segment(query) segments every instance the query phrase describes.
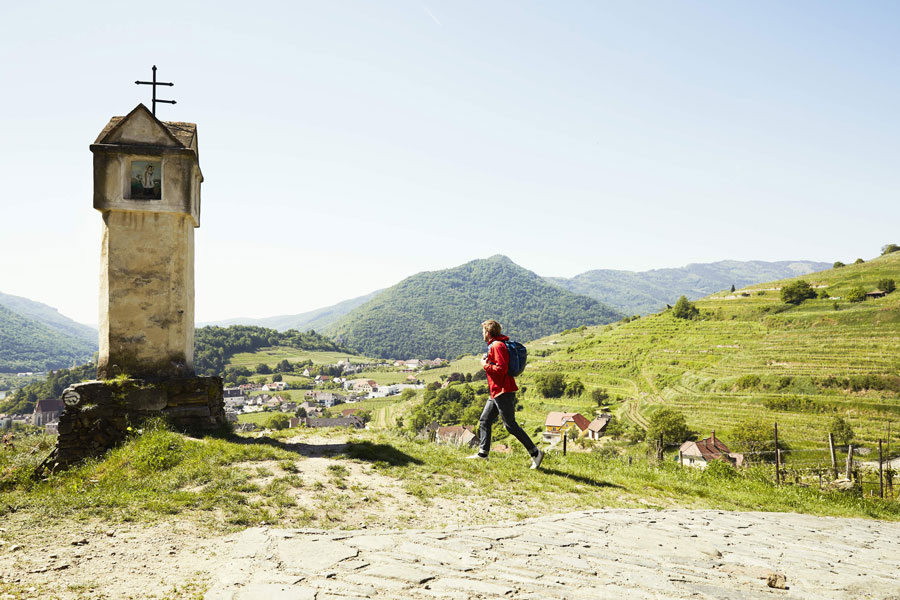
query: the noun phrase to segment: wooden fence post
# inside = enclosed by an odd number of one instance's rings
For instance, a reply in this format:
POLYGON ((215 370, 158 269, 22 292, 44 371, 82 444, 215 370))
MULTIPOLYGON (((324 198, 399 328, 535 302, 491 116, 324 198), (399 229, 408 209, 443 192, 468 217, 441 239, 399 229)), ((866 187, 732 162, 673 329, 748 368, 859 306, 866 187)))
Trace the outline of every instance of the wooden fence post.
POLYGON ((879 446, 879 478, 880 494, 880 498, 883 499, 884 497, 884 487, 883 464, 882 441, 880 438, 878 442, 879 446))
POLYGON ((664 436, 660 435, 657 444, 657 463, 663 463, 663 437, 664 436))
POLYGON ((838 476, 838 469, 836 461, 836 454, 835 450, 833 433, 828 433, 828 439, 831 459, 833 474, 833 479, 837 480, 838 476))
POLYGON ((562 430, 563 452, 563 456, 566 456, 567 450, 567 437, 566 433, 567 433, 565 429, 562 430))
POLYGON ((680 450, 679 449, 678 457, 680 466, 682 467, 684 466, 683 455, 682 451, 680 450))
POLYGON ((846 463, 846 480, 852 480, 852 453, 853 449, 852 444, 848 444, 848 451, 846 463))
POLYGON ((781 476, 780 469, 781 471, 780 451, 778 443, 778 434, 777 421, 774 425, 774 432, 775 454, 775 466, 776 484, 779 485, 781 484, 781 476))

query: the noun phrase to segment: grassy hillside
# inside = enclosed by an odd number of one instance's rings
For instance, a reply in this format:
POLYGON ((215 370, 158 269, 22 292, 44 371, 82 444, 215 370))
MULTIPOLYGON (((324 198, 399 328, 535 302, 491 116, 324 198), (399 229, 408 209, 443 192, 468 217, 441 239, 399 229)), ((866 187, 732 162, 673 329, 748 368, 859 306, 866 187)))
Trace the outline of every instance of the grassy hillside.
POLYGON ((503 255, 487 259, 473 261, 452 269, 417 274, 388 289, 325 330, 348 345, 366 354, 394 358, 418 357, 422 358, 453 357, 465 352, 476 352, 484 346, 478 324, 489 317, 499 320, 509 334, 519 339, 528 340, 574 326, 607 323, 618 318, 617 313, 593 299, 571 293, 549 284, 537 275, 515 264, 503 255))
POLYGON ((546 279, 572 292, 589 296, 625 314, 631 315, 657 312, 683 295, 693 300, 733 286, 741 287, 762 282, 803 275, 828 268, 831 264, 808 261, 786 261, 774 262, 729 260, 712 263, 691 264, 680 268, 657 269, 641 272, 614 270, 594 270, 583 273, 570 279, 554 277, 546 279))
POLYGON ((90 360, 97 347, 97 339, 90 343, 62 332, 12 311, 4 306, 0 306, 0 372, 44 371, 72 366, 90 360))
MULTIPOLYGON (((811 299, 796 307, 781 302, 779 288, 792 280, 753 285, 734 293, 717 293, 696 303, 702 314, 695 320, 676 319, 670 310, 629 322, 547 337, 528 346, 532 357, 520 385, 529 386, 523 415, 530 425, 538 424, 549 409, 572 409, 591 414, 596 409, 586 397, 551 400, 533 394, 535 378, 544 372, 563 372, 568 380, 579 378, 587 388, 603 387, 622 400, 614 405, 622 416, 642 424, 661 406, 675 407, 685 415, 690 426, 706 436, 712 428, 726 442, 740 422, 754 421, 770 426, 777 421, 781 438, 797 449, 808 449, 810 460, 825 448, 829 423, 837 414, 851 423, 859 441, 871 448, 878 438, 887 438, 888 422, 892 422, 895 441, 900 419, 900 353, 900 291, 879 299, 853 304, 844 298, 856 285, 872 291, 883 277, 900 281, 900 252, 863 263, 811 274, 802 279, 842 300, 811 299)), ((804 451, 797 451, 793 458, 802 460, 804 451)))

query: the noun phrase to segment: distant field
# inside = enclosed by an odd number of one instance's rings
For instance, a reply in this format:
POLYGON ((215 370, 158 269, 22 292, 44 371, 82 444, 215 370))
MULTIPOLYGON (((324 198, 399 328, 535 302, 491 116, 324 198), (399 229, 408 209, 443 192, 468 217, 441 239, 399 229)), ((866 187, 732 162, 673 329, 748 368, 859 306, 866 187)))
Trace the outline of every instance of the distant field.
POLYGON ((259 412, 255 413, 248 413, 246 414, 242 413, 237 416, 240 423, 252 423, 258 425, 262 425, 266 422, 273 416, 281 414, 290 417, 294 417, 295 415, 291 413, 275 412, 259 412))
POLYGON ((353 362, 371 362, 376 360, 345 353, 325 351, 309 351, 286 347, 269 347, 250 353, 241 353, 233 355, 228 364, 232 366, 242 366, 252 368, 261 363, 274 367, 277 363, 285 359, 291 362, 297 362, 310 360, 317 364, 333 364, 341 360, 349 360, 353 362))

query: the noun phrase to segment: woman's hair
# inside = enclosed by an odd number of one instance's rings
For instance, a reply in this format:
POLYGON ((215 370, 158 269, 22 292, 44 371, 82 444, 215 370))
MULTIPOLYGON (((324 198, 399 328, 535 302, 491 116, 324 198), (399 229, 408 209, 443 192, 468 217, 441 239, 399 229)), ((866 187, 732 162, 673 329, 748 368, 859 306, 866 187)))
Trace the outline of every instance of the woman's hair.
POLYGON ((497 321, 493 320, 485 320, 481 325, 488 333, 490 336, 495 337, 501 334, 501 325, 497 321))

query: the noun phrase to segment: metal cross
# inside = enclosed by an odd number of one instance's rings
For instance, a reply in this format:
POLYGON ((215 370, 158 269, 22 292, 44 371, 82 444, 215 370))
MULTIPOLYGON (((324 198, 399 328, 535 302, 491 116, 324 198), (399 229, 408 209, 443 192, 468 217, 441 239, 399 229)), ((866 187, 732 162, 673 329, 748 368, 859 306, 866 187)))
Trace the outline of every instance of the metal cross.
POLYGON ((153 75, 152 76, 152 81, 149 82, 145 81, 135 81, 135 84, 142 85, 152 85, 152 113, 155 117, 155 108, 157 103, 161 103, 176 104, 176 101, 172 100, 161 100, 156 98, 156 86, 172 86, 175 84, 168 82, 157 82, 156 75, 157 68, 154 64, 152 68, 153 75))

